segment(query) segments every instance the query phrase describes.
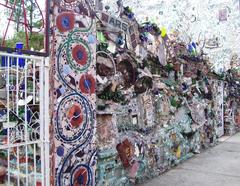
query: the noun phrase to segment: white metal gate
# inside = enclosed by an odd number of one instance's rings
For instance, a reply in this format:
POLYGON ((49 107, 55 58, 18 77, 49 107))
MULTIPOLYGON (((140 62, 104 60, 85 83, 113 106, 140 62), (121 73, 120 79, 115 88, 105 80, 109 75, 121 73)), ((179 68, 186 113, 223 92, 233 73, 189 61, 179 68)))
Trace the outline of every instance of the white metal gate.
POLYGON ((7 185, 45 186, 49 186, 49 114, 48 110, 49 106, 49 99, 48 88, 49 81, 48 58, 32 56, 10 54, 6 53, 0 53, 0 184, 7 185))

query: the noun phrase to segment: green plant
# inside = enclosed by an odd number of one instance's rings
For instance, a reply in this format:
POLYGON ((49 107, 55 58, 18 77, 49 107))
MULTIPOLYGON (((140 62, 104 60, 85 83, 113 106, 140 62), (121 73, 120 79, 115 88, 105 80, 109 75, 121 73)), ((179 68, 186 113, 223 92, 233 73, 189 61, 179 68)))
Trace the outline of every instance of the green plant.
MULTIPOLYGON (((33 48, 34 48, 34 50, 38 51, 44 48, 44 34, 39 33, 35 33, 31 35, 29 39, 29 46, 33 48)), ((11 48, 15 48, 16 43, 19 42, 23 42, 25 48, 26 46, 25 32, 21 31, 16 33, 15 33, 13 37, 13 38, 6 40, 6 45, 4 45, 11 48)))

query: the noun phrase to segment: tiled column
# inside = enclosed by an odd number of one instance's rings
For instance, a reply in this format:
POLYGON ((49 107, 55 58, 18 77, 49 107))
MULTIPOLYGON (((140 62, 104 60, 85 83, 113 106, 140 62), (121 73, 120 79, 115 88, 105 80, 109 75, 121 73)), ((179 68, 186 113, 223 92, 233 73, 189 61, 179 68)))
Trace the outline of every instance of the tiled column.
POLYGON ((94 14, 94 6, 91 1, 75 0, 52 0, 50 6, 51 18, 51 52, 50 50, 51 58, 51 78, 50 82, 51 86, 50 92, 51 98, 51 126, 52 132, 51 145, 51 185, 65 186, 70 185, 95 185, 96 150, 95 139, 96 128, 95 107, 95 76, 96 32, 94 14))

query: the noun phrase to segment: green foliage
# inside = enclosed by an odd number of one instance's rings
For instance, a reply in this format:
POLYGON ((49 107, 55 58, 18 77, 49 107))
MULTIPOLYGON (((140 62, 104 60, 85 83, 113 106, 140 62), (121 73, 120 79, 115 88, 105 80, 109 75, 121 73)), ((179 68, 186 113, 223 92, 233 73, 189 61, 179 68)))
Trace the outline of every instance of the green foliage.
MULTIPOLYGON (((39 33, 34 33, 30 36, 29 41, 29 46, 33 48, 34 48, 35 51, 38 51, 44 48, 44 35, 39 33)), ((16 33, 15 33, 14 37, 11 39, 6 40, 6 45, 5 45, 6 47, 15 48, 16 43, 19 42, 23 42, 25 48, 26 46, 26 37, 25 32, 21 31, 16 33)))
POLYGON ((124 96, 121 92, 117 90, 114 93, 111 89, 111 85, 106 88, 105 89, 100 95, 98 95, 99 98, 105 100, 112 100, 117 103, 123 102, 124 103, 126 101, 124 96))
POLYGON ((169 72, 173 70, 174 68, 173 69, 173 64, 172 63, 168 63, 165 68, 167 68, 165 69, 169 72))
MULTIPOLYGON (((24 6, 26 10, 26 14, 28 25, 29 48, 29 49, 34 48, 35 51, 38 51, 44 48, 44 35, 40 33, 36 33, 42 26, 42 18, 40 12, 36 3, 34 0, 25 0, 24 2, 24 6)), ((15 48, 16 43, 19 42, 23 42, 24 45, 24 49, 26 49, 26 39, 25 28, 23 24, 24 20, 24 14, 23 9, 22 0, 8 0, 8 3, 12 5, 13 7, 15 1, 16 3, 15 8, 13 13, 12 22, 13 24, 14 22, 14 28, 15 32, 13 37, 5 41, 5 45, 6 47, 15 48)), ((5 12, 6 17, 10 17, 12 10, 8 9, 5 12)), ((0 41, 2 44, 2 40, 0 37, 0 41)))
MULTIPOLYGON (((38 29, 42 27, 42 18, 40 12, 36 3, 32 0, 25 0, 24 2, 24 6, 26 11, 26 15, 29 28, 30 36, 33 32, 33 28, 37 28, 38 29)), ((13 18, 12 18, 15 23, 14 25, 17 32, 25 30, 23 25, 22 22, 24 22, 24 13, 23 9, 22 0, 9 0, 8 3, 12 5, 10 6, 13 6, 15 1, 16 1, 15 9, 13 13, 13 18)), ((8 10, 4 13, 9 17, 11 15, 11 11, 13 10, 8 10)))

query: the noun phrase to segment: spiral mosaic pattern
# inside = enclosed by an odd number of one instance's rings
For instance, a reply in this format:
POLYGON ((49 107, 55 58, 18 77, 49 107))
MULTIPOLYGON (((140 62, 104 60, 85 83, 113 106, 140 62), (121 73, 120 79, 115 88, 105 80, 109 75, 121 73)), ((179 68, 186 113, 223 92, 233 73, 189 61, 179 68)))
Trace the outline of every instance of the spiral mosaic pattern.
POLYGON ((75 142, 81 138, 82 134, 84 134, 86 130, 87 126, 91 128, 92 116, 92 111, 90 106, 87 100, 82 96, 76 93, 74 93, 69 95, 62 99, 58 106, 57 111, 57 116, 56 131, 59 138, 64 142, 68 142, 70 143, 75 142))
POLYGON ((54 55, 53 59, 54 87, 55 91, 53 104, 54 106, 54 148, 53 154, 55 153, 54 159, 55 165, 52 177, 56 178, 51 183, 51 185, 66 186, 95 185, 96 154, 96 149, 94 131, 96 124, 94 107, 95 99, 95 81, 94 77, 96 40, 95 31, 93 28, 94 22, 94 16, 92 13, 92 6, 90 1, 84 0, 61 0, 54 3, 53 8, 53 17, 56 22, 53 26, 54 29, 53 40, 54 55))

